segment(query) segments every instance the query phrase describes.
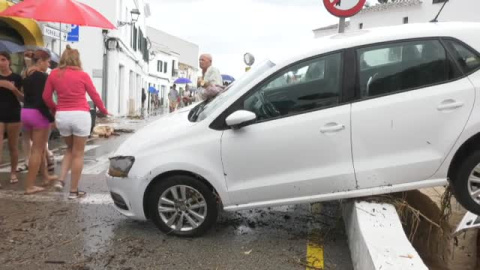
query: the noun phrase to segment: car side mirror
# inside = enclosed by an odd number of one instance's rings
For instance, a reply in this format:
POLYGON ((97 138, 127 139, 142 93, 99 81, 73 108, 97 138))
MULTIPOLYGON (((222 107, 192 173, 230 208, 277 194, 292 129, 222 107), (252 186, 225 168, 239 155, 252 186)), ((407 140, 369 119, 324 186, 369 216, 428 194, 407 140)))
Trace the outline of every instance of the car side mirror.
POLYGON ((226 119, 226 124, 230 127, 234 129, 238 129, 253 123, 255 122, 257 117, 255 113, 249 111, 243 110, 238 110, 229 115, 226 119))

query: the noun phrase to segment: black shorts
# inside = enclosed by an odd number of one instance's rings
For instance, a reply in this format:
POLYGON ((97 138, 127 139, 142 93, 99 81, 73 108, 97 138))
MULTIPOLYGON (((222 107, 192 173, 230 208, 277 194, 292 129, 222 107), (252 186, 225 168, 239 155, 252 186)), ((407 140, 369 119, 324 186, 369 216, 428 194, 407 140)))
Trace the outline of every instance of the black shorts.
POLYGON ((7 123, 5 124, 12 123, 17 123, 21 122, 21 109, 20 107, 18 108, 6 108, 0 109, 0 123, 7 123))

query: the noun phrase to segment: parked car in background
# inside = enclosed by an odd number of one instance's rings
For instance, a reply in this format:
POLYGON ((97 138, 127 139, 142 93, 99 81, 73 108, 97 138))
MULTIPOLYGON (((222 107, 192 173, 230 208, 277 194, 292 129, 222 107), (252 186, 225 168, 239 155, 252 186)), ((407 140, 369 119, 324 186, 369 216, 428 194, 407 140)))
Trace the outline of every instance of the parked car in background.
POLYGON ((163 117, 133 135, 120 146, 111 158, 107 181, 116 208, 125 215, 137 219, 151 219, 163 232, 184 236, 200 235, 213 225, 221 208, 228 211, 359 197, 444 185, 450 181, 457 199, 469 211, 480 215, 480 34, 480 23, 427 23, 372 29, 337 35, 317 40, 309 51, 302 50, 281 62, 266 61, 255 66, 227 90, 208 103, 202 103, 163 117))

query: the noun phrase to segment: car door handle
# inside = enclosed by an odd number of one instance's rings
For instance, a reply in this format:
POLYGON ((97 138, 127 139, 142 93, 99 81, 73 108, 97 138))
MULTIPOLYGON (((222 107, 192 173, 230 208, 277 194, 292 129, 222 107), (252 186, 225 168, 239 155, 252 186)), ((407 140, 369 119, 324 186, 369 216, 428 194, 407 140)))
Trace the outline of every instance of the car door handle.
POLYGON ((461 107, 465 104, 462 102, 458 102, 452 99, 450 99, 443 101, 437 108, 437 110, 441 111, 448 110, 453 110, 461 107))
POLYGON ((321 133, 336 132, 340 131, 346 128, 345 127, 345 126, 341 124, 335 123, 328 123, 320 129, 320 131, 321 133))

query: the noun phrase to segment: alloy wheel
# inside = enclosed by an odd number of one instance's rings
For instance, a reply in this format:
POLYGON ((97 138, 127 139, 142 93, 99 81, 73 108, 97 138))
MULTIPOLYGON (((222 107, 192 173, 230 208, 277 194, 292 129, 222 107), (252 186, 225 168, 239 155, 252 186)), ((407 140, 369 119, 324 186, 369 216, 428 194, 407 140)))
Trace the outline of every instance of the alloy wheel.
POLYGON ((158 212, 162 221, 170 228, 175 231, 183 232, 187 232, 197 228, 203 223, 207 215, 207 204, 202 194, 197 190, 189 186, 183 185, 176 185, 165 190, 160 197, 158 204, 158 212))

